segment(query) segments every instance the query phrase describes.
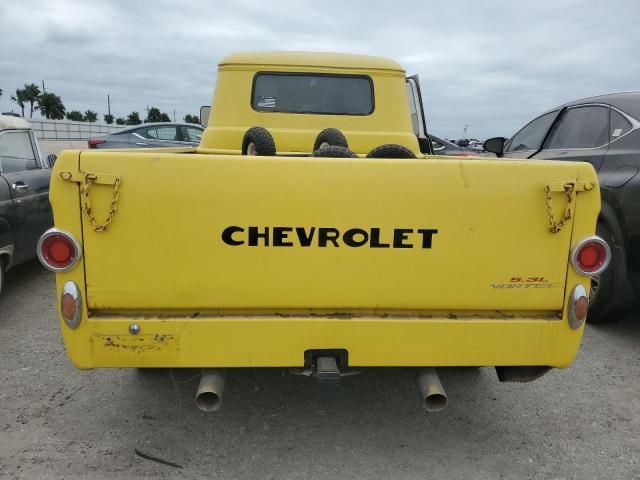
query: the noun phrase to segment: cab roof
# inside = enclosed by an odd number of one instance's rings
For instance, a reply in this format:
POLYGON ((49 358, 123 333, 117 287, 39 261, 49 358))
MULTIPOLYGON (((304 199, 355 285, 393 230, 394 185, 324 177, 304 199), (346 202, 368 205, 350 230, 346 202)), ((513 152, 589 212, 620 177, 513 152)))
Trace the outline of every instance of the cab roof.
POLYGON ((234 65, 262 65, 285 66, 312 67, 345 68, 352 69, 405 71, 396 61, 380 57, 354 54, 315 52, 273 51, 271 52, 242 52, 229 55, 221 60, 219 67, 234 65))
POLYGON ((11 129, 32 129, 31 124, 22 117, 16 117, 9 115, 0 115, 0 130, 11 129))

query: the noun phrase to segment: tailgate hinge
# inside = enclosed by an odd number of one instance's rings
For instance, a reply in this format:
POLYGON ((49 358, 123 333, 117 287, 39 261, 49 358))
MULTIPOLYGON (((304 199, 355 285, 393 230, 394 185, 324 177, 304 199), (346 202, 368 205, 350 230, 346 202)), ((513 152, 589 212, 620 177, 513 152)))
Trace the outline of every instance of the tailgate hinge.
POLYGON ((99 232, 104 231, 112 221, 117 210, 117 205, 121 180, 119 176, 111 174, 91 173, 80 172, 62 171, 59 176, 63 180, 80 184, 80 191, 83 202, 82 206, 82 210, 88 217, 93 227, 94 231, 99 232), (106 219, 103 223, 98 223, 95 218, 92 211, 89 195, 90 186, 94 184, 101 185, 113 185, 113 193, 109 213, 106 219))
POLYGON ((548 219, 551 233, 558 233, 562 228, 572 217, 575 204, 575 197, 578 192, 587 192, 595 189, 597 185, 593 182, 583 181, 568 181, 564 182, 551 182, 546 184, 545 189, 545 201, 548 219), (554 217, 552 203, 552 193, 565 193, 567 204, 564 212, 560 219, 556 220, 554 217))

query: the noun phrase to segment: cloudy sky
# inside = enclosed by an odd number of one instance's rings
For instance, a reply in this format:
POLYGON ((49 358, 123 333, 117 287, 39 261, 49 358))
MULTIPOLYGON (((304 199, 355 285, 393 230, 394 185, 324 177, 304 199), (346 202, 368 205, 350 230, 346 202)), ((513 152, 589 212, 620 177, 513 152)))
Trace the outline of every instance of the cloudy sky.
POLYGON ((106 114, 106 95, 111 94, 111 110, 117 116, 125 116, 134 109, 143 115, 146 106, 156 106, 180 119, 210 102, 218 61, 228 53, 246 50, 296 50, 348 52, 387 56, 399 61, 409 73, 420 74, 429 130, 439 136, 459 138, 468 123, 468 136, 482 138, 498 135, 509 136, 534 115, 565 101, 606 92, 640 89, 640 2, 636 0, 581 1, 574 0, 498 1, 318 1, 294 0, 176 1, 148 0, 123 1, 24 0, 0 3, 0 87, 5 91, 0 100, 0 111, 18 109, 9 96, 26 82, 45 83, 47 89, 60 95, 68 110, 94 110, 106 114))

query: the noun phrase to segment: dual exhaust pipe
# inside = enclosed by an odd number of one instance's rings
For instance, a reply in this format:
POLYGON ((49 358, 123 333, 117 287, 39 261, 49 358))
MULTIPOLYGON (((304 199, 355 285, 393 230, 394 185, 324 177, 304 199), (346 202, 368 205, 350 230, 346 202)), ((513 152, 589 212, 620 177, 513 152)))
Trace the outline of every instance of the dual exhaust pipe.
POLYGON ((427 367, 418 369, 417 382, 419 391, 422 401, 422 406, 426 412, 438 412, 443 410, 447 407, 448 399, 435 368, 431 367, 427 367))
POLYGON ((203 369, 200 382, 198 388, 195 399, 196 406, 201 410, 205 412, 212 412, 218 410, 222 405, 223 396, 225 388, 226 378, 226 369, 203 369))
MULTIPOLYGON (((212 412, 217 410, 222 406, 223 396, 225 388, 226 378, 226 369, 203 369, 201 378, 196 395, 195 400, 197 407, 204 412, 212 412)), ((441 383, 435 368, 430 367, 426 368, 419 368, 417 376, 417 382, 419 391, 422 401, 422 406, 426 412, 439 412, 446 408, 448 401, 447 396, 441 383)))

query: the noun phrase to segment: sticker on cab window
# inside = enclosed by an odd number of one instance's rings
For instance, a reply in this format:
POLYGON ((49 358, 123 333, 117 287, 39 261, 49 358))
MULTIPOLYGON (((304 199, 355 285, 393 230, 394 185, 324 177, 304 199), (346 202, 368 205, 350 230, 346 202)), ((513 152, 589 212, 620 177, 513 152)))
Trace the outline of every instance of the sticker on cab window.
POLYGON ((276 101, 275 97, 271 96, 260 96, 258 97, 257 106, 260 108, 275 108, 276 106, 276 101))
POLYGON ((622 131, 622 129, 620 128, 615 128, 612 133, 612 137, 617 137, 621 135, 622 131))

